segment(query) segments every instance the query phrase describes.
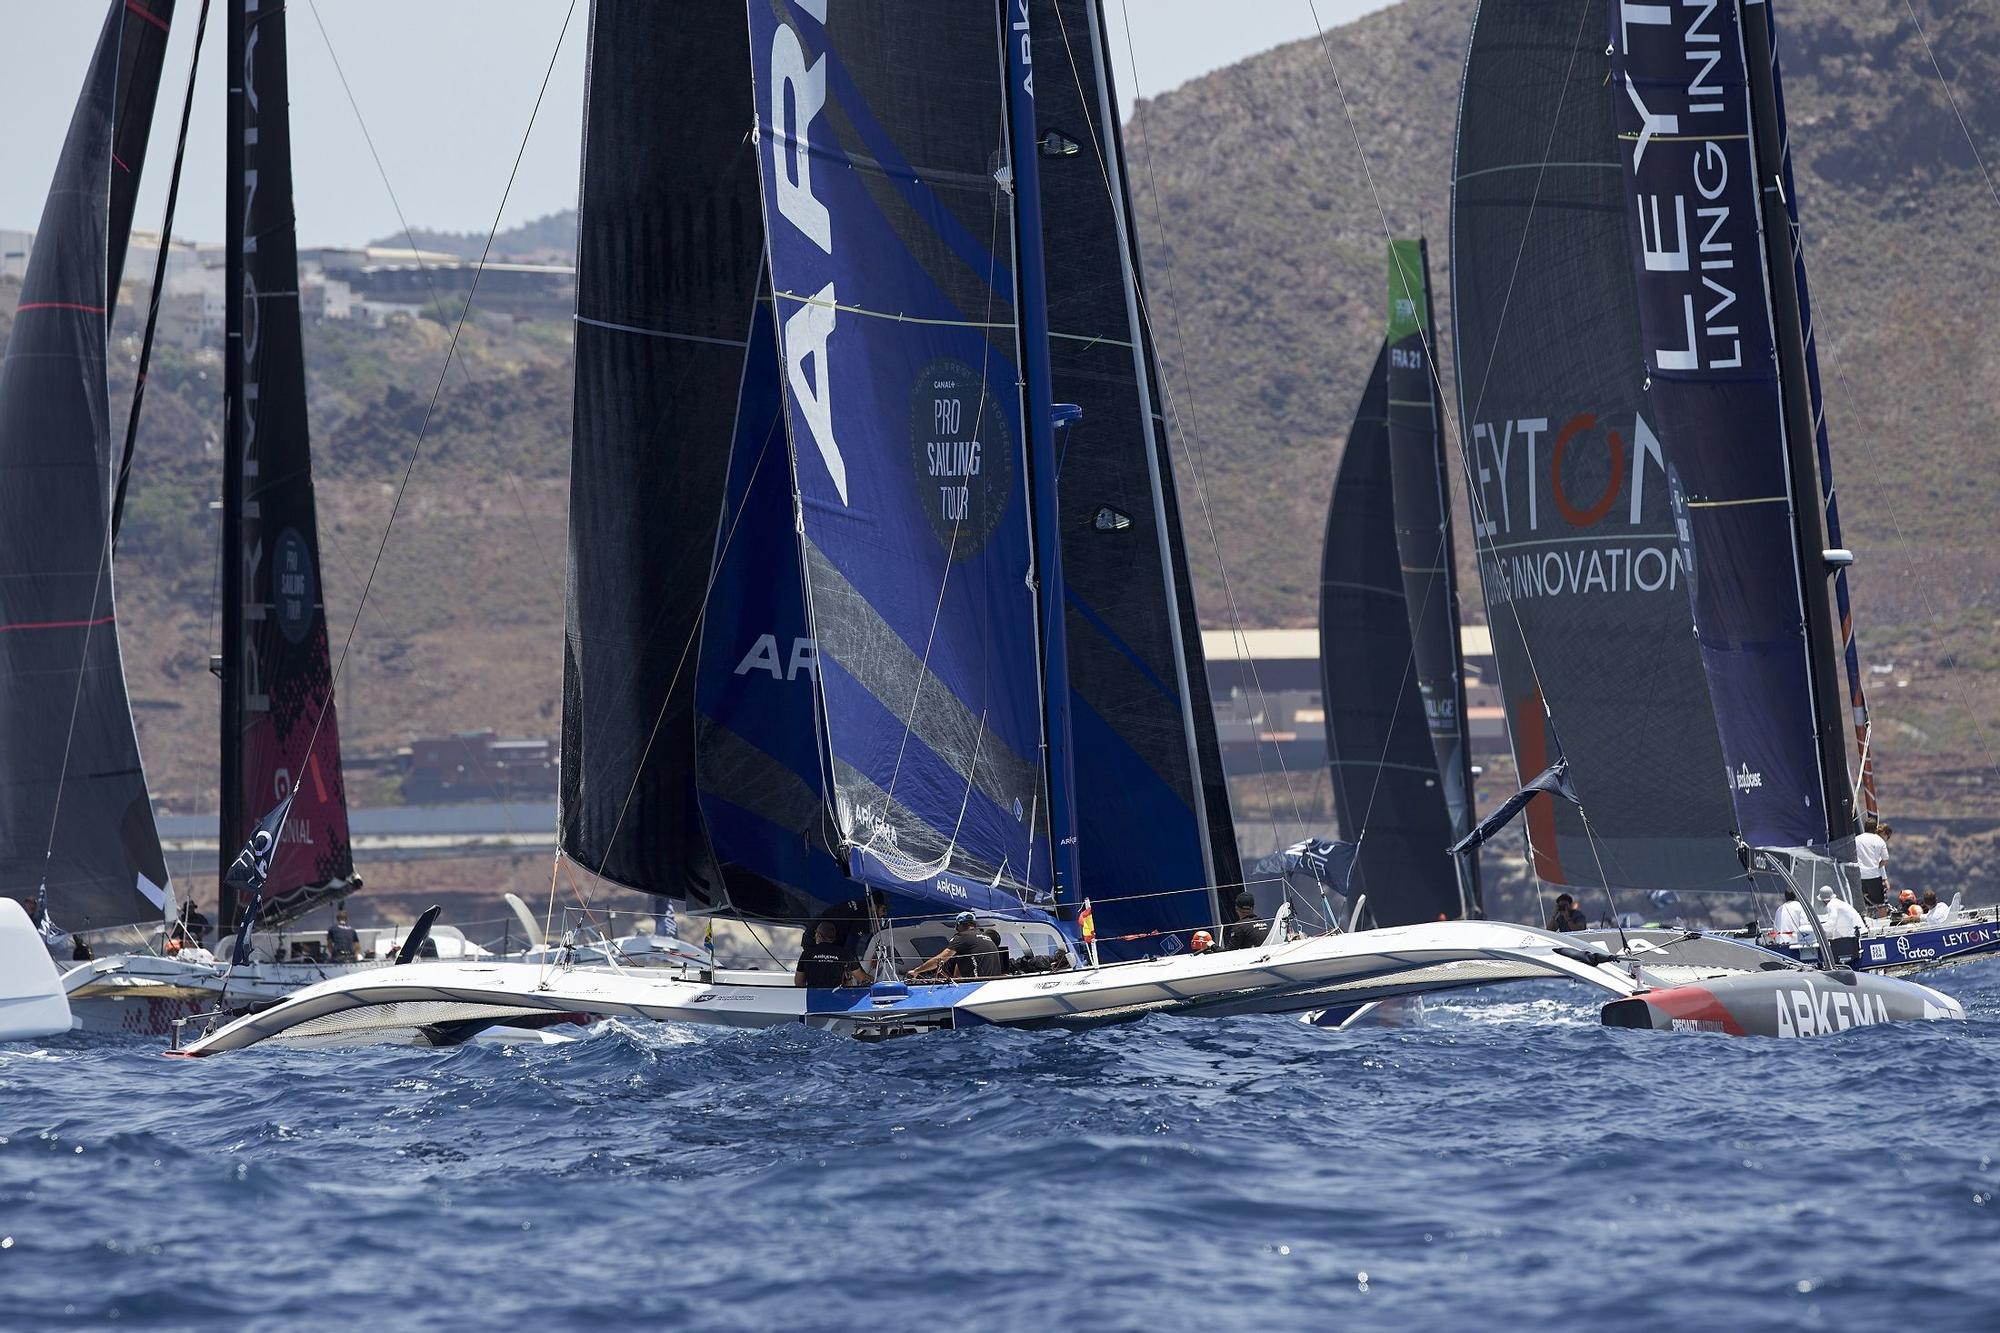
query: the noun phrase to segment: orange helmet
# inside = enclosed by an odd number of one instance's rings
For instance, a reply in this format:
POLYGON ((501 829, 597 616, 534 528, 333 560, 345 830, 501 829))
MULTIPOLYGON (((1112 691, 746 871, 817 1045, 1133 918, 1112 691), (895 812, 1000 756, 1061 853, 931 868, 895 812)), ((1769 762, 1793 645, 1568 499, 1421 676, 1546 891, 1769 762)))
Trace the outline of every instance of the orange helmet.
POLYGON ((1920 919, 1924 915, 1919 904, 1911 903, 1906 910, 1906 914, 1908 918, 1913 920, 1920 919))
POLYGON ((1213 938, 1208 930, 1196 930, 1191 937, 1191 945, 1194 952, 1203 952, 1213 947, 1213 938))
POLYGON ((1915 901, 1916 895, 1913 890, 1907 888, 1900 891, 1899 896, 1899 901, 1906 903, 1915 901))

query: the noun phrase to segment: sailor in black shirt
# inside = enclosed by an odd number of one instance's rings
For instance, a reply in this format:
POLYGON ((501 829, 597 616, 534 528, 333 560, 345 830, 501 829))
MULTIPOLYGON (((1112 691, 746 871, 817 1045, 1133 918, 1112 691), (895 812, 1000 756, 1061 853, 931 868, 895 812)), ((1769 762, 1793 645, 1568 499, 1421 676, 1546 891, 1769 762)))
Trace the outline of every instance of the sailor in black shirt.
POLYGON ((1237 920, 1224 927, 1221 949, 1226 950, 1260 947, 1265 941, 1269 924, 1256 919, 1255 896, 1247 890, 1239 893, 1235 901, 1237 920))
POLYGON ((978 928, 975 915, 967 910, 959 914, 955 922, 955 932, 942 951, 910 971, 909 976, 916 977, 946 969, 953 978, 964 980, 999 975, 999 948, 991 934, 978 928))
POLYGON ((826 988, 868 984, 868 979, 859 967, 851 951, 844 947, 837 922, 822 919, 814 929, 812 939, 806 943, 799 959, 795 973, 794 984, 801 987, 826 988))
POLYGON ((1554 911, 1549 918, 1547 929, 1558 932, 1576 932, 1588 929, 1588 920, 1571 895, 1564 893, 1556 898, 1554 911))

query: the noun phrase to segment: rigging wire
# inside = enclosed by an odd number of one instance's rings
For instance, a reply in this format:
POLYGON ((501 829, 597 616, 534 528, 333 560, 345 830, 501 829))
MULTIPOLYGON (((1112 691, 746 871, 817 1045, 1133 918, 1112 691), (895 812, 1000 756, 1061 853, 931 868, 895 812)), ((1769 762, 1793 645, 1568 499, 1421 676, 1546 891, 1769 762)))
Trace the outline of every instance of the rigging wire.
POLYGON ((349 658, 352 644, 449 374, 451 363, 472 308, 474 297, 551 80, 578 1, 570 0, 510 172, 455 326, 432 393, 397 489, 353 616, 303 754, 310 756, 333 702, 337 685, 349 658))
MULTIPOLYGON (((1174 387, 1162 373, 1159 384, 1177 428, 1171 435, 1181 435, 1224 595, 1239 661, 1246 669, 1266 720, 1273 715, 1249 642, 1220 543, 1203 469, 1201 433, 1190 368, 1185 432, 1178 428, 1183 416, 1174 387)), ((1164 241, 1167 232, 1146 120, 1136 117, 1146 167, 1147 185, 1153 205, 1155 229, 1164 241)), ((1175 342, 1182 366, 1192 367, 1172 263, 1165 266, 1168 310, 1173 320, 1175 342)), ((1273 746, 1294 824, 1304 829, 1305 822, 1281 744, 1273 746)), ((1142 98, 1128 0, 1120 0, 1129 62, 1133 68, 1134 98, 1142 98)), ((1154 327, 1150 303, 1141 288, 1139 296, 1145 327, 1154 327)), ((1093 143, 1109 190, 1108 167, 1092 126, 1093 143)), ((1263 746, 1258 744, 1260 768, 1263 746)))
MULTIPOLYGON (((314 0, 307 0, 308 8, 387 197, 395 213, 414 262, 430 296, 440 325, 448 322, 448 310, 426 262, 357 99, 314 0)), ((551 585, 560 586, 541 536, 529 514, 518 473, 512 469, 503 470, 531 545, 551 585)), ((477 759, 473 738, 462 733, 457 740, 468 758, 477 759)), ((469 365, 462 357, 457 363, 464 383, 469 389, 474 383, 469 365)), ((509 802, 502 802, 504 823, 509 834, 516 833, 509 802)), ((345 551, 337 545, 333 548, 352 582, 345 551)), ((472 298, 468 292, 466 308, 469 313, 472 298)))
POLYGON ((160 309, 162 305, 172 247, 172 229, 176 210, 196 89, 199 61, 210 8, 209 0, 202 0, 192 49, 176 147, 165 203, 154 274, 127 420, 120 465, 116 476, 111 519, 114 545, 121 527, 160 309))

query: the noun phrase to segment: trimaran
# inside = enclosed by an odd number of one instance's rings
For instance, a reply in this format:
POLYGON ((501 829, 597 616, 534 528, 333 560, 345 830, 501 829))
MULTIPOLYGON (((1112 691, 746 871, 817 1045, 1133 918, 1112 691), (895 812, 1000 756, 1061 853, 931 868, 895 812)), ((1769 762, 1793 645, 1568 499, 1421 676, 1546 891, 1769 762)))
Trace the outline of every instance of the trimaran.
MULTIPOLYGON (((1807 902, 1822 883, 1855 902, 1854 836, 1874 803, 1871 736, 1850 607, 1787 144, 1771 4, 1677 7, 1594 0, 1577 5, 1481 0, 1465 65, 1452 196, 1453 320, 1467 492, 1513 752, 1523 777, 1564 762, 1576 804, 1538 800, 1527 815, 1533 870, 1540 883, 1610 893, 1758 891, 1768 905, 1788 886, 1807 902)), ((1886 970, 2000 946, 2000 926, 1973 916, 1943 927, 1895 928, 1837 942, 1839 963, 1886 970)), ((1811 943, 1792 952, 1817 963, 1822 950, 1811 943)))
MULTIPOLYGON (((292 193, 284 7, 238 0, 227 3, 228 149, 221 649, 212 666, 221 683, 220 963, 173 951, 180 912, 161 849, 128 702, 113 595, 112 559, 140 411, 112 429, 105 353, 175 7, 172 0, 113 0, 88 70, 29 266, 0 389, 0 534, 8 575, 0 584, 0 876, 8 893, 34 899, 38 919, 67 964, 72 939, 83 938, 99 956, 69 968, 63 982, 81 1027, 163 1034, 189 1013, 265 1005, 310 982, 368 965, 275 958, 273 934, 258 934, 232 966, 228 932, 246 912, 267 933, 359 888, 351 859, 320 566, 307 420, 292 193), (259 821, 284 809, 256 902, 239 904, 227 868, 259 821)), ((134 398, 142 400, 153 323, 149 317, 134 398)), ((156 315, 167 249, 165 230, 153 291, 156 315)), ((177 153, 166 228, 181 178, 177 153)))
POLYGON ((951 13, 804 1, 658 8, 603 0, 594 7, 582 201, 561 841, 564 857, 590 873, 728 918, 800 926, 822 919, 863 940, 872 986, 793 987, 789 968, 730 971, 701 962, 643 972, 490 961, 418 964, 328 981, 192 1041, 195 1056, 275 1039, 326 1042, 388 1037, 451 1045, 497 1022, 578 1013, 754 1026, 805 1021, 866 1036, 982 1024, 1091 1024, 1151 1013, 1293 1012, 1520 977, 1571 977, 1647 1007, 1657 982, 1718 973, 1744 1007, 1727 1022, 1680 1016, 1699 1026, 1777 1032, 1794 1000, 1832 1027, 1960 1012, 1924 987, 1745 961, 1675 973, 1531 928, 1460 919, 1301 936, 1282 909, 1261 944, 1220 953, 1192 948, 1236 872, 1199 659, 1098 5, 1091 0, 1015 0, 951 13), (955 913, 972 910, 1020 966, 1006 974, 921 985, 904 973, 939 948, 955 913))

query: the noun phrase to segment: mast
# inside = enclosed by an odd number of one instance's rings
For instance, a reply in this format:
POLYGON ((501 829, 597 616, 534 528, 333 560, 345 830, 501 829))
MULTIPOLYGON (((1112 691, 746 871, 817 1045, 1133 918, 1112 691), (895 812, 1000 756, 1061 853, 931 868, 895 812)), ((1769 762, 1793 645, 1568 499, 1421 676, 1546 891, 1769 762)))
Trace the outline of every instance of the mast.
POLYGON ((1101 0, 1091 0, 1087 7, 1092 58, 1097 68, 1098 120, 1103 129, 1103 170, 1120 251, 1120 275, 1127 308, 1137 390, 1140 397, 1149 483, 1167 603, 1175 611, 1167 619, 1174 653, 1174 672, 1194 796, 1194 811, 1207 883, 1212 887, 1218 883, 1198 736, 1194 695, 1189 677, 1186 628, 1178 611, 1182 601, 1175 583, 1171 520, 1166 509, 1163 451, 1147 350, 1146 317, 1139 294, 1137 249, 1131 235, 1128 194, 1114 101, 1111 60, 1105 38, 1101 0))
POLYGON ((234 929, 238 903, 225 873, 236 855, 242 799, 242 700, 237 678, 243 633, 243 571, 241 557, 243 479, 240 466, 245 450, 245 423, 243 411, 246 231, 245 136, 249 129, 246 90, 248 75, 248 6, 257 0, 227 0, 225 63, 226 93, 225 118, 226 166, 224 421, 222 457, 221 576, 222 626, 217 672, 221 685, 217 927, 224 932, 234 929))
POLYGON ((1082 887, 1078 876, 1067 657, 1057 498, 1057 463, 1048 342, 1049 321, 1045 279, 1028 0, 1002 0, 1009 144, 1014 188, 1015 266, 1019 313, 1024 427, 1030 464, 1030 511, 1042 636, 1045 764, 1049 789, 1053 884, 1057 903, 1077 902, 1082 887))
POLYGON ((1795 535, 1811 675, 1815 739, 1819 754, 1829 845, 1853 837, 1859 829, 1848 765, 1845 715, 1840 686, 1842 635, 1832 602, 1834 580, 1824 558, 1830 545, 1817 443, 1816 417, 1792 232, 1792 216, 1785 194, 1786 133, 1777 91, 1771 8, 1767 0, 1739 0, 1739 24, 1747 81, 1765 266, 1770 291, 1795 535))

